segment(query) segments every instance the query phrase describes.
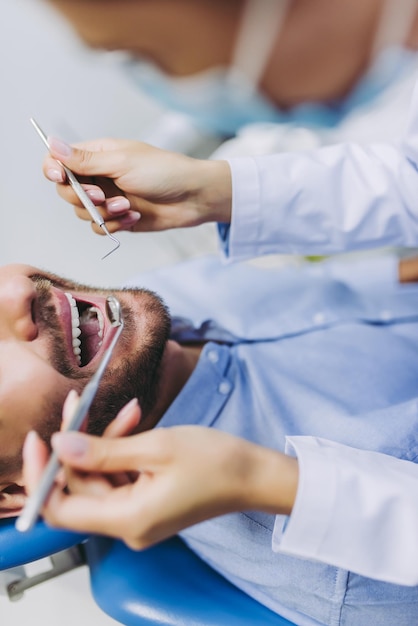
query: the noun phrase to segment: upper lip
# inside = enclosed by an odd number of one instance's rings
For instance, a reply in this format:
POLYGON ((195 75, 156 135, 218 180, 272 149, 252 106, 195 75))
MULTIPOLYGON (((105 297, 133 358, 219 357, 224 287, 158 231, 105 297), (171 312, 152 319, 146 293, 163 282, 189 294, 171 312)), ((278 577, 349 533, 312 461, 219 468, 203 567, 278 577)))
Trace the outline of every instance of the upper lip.
MULTIPOLYGON (((70 293, 77 303, 81 303, 96 307, 101 311, 104 320, 103 337, 102 343, 97 352, 85 367, 95 369, 103 354, 110 343, 116 329, 109 320, 106 310, 106 296, 97 295, 86 297, 86 294, 68 291, 65 293, 70 293)), ((66 340, 68 356, 78 369, 80 366, 73 351, 72 334, 72 325, 70 304, 64 292, 56 287, 52 287, 53 292, 56 297, 58 306, 57 309, 58 317, 66 340)))

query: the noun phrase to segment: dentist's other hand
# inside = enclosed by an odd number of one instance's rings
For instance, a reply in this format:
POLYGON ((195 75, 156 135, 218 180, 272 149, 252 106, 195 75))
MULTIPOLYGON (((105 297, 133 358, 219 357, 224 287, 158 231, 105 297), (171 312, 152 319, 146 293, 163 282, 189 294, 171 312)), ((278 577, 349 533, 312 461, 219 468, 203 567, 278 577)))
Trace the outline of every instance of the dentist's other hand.
MULTIPOLYGON (((162 428, 125 438, 103 439, 79 433, 61 433, 54 435, 52 444, 66 468, 71 468, 68 480, 70 494, 66 494, 57 486, 53 491, 43 511, 44 517, 50 525, 119 537, 134 549, 144 548, 168 537, 191 525, 225 513, 253 509, 276 513, 289 513, 293 505, 297 487, 298 467, 295 459, 216 430, 197 426, 180 426, 169 428, 162 428), (107 479, 123 471, 132 478, 130 482, 117 486, 107 479)), ((35 488, 40 476, 40 469, 47 459, 38 442, 31 438, 24 446, 25 478, 29 493, 35 488)))
MULTIPOLYGON (((142 231, 157 231, 174 228, 194 226, 211 221, 230 223, 232 193, 230 169, 227 162, 195 159, 179 154, 162 150, 140 142, 124 140, 103 139, 70 146, 55 138, 48 138, 51 150, 43 165, 44 174, 50 180, 56 183, 59 195, 73 206, 78 217, 91 222, 91 217, 83 207, 71 188, 66 182, 65 174, 57 159, 73 170, 82 183, 86 191, 102 215, 110 232, 121 230, 142 231)), ((92 227, 96 233, 103 234, 102 230, 93 222, 92 227)))
MULTIPOLYGON (((23 450, 24 463, 23 468, 23 478, 28 494, 32 492, 34 486, 40 479, 49 455, 47 446, 35 431, 30 431, 26 438, 23 450)), ((112 422, 106 428, 103 434, 103 438, 112 438, 123 437, 131 434, 139 424, 141 417, 141 411, 137 400, 135 397, 123 407, 112 422)), ((63 406, 63 414, 61 426, 61 432, 66 432, 79 400, 79 396, 75 390, 71 390, 66 399, 63 406)), ((73 471, 70 467, 59 469, 56 480, 57 488, 64 489, 72 479, 73 471)), ((109 481, 98 473, 97 475, 85 476, 85 481, 95 493, 100 493, 103 488, 103 483, 109 481)), ((131 481, 131 476, 122 472, 112 474, 111 480, 113 485, 121 485, 131 481)), ((87 429, 87 424, 83 424, 82 430, 87 429)))

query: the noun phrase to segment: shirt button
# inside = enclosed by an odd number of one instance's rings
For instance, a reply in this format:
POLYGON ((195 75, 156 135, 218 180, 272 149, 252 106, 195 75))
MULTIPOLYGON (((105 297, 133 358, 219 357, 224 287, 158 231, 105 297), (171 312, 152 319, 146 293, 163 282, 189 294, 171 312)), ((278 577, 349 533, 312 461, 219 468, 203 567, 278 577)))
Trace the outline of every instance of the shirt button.
POLYGON ((210 350, 207 355, 208 358, 211 363, 217 363, 219 359, 219 356, 216 350, 210 350))
POLYGON ((325 316, 324 313, 320 312, 318 312, 312 317, 314 324, 323 324, 325 320, 325 316))
POLYGON ((223 395, 227 395, 229 392, 231 388, 230 382, 224 381, 222 382, 221 382, 218 388, 219 393, 223 395))
POLYGON ((380 316, 382 321, 388 321, 392 319, 392 315, 391 311, 387 310, 384 310, 382 311, 380 316))

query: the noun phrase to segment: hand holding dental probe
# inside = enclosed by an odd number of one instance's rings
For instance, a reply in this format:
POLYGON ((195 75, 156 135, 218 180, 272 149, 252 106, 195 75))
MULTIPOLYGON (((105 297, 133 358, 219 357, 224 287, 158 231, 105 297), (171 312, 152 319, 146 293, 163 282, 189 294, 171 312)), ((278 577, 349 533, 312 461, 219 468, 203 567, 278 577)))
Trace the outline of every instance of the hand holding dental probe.
MULTIPOLYGON (((108 296, 106 303, 106 311, 111 324, 116 330, 109 346, 105 351, 101 361, 96 371, 84 389, 79 399, 78 405, 73 415, 70 423, 67 429, 72 431, 80 430, 86 418, 88 412, 97 392, 100 382, 123 328, 123 322, 120 305, 119 301, 113 296, 108 296)), ((52 453, 36 491, 31 495, 16 522, 16 529, 22 532, 29 531, 35 523, 39 515, 43 505, 51 490, 55 481, 60 465, 57 455, 52 453)))
MULTIPOLYGON (((120 538, 132 549, 143 549, 179 532, 187 527, 222 514, 251 509, 271 513, 290 514, 295 500, 298 480, 298 461, 294 458, 215 429, 202 426, 187 425, 153 429, 127 437, 103 438, 67 431, 54 434, 51 445, 65 467, 67 491, 55 485, 43 509, 43 518, 50 525, 85 533, 96 533, 120 538)), ((28 437, 23 450, 23 468, 24 482, 29 494, 35 491, 48 454, 46 444, 38 438, 28 437)))
MULTIPOLYGON (((107 228, 104 220, 89 197, 88 196, 71 170, 60 162, 59 163, 63 168, 69 183, 87 211, 96 224, 104 231, 107 236, 115 242, 116 246, 103 256, 102 260, 119 248, 120 244, 119 240, 111 234, 107 228)), ((33 117, 29 119, 46 146, 49 151, 50 148, 47 137, 33 117)))
MULTIPOLYGON (((44 175, 57 185, 58 194, 74 208, 77 218, 91 222, 91 218, 73 190, 66 182, 64 170, 57 165, 57 161, 64 164, 79 176, 83 177, 83 186, 101 214, 110 232, 125 230, 138 232, 155 231, 196 226, 208 222, 229 223, 231 218, 232 186, 230 167, 226 161, 198 159, 160 149, 138 141, 111 139, 101 139, 79 143, 70 146, 55 138, 50 138, 50 154, 45 158, 43 166, 44 175)), ((99 234, 103 233, 96 223, 92 223, 93 230, 99 234)))

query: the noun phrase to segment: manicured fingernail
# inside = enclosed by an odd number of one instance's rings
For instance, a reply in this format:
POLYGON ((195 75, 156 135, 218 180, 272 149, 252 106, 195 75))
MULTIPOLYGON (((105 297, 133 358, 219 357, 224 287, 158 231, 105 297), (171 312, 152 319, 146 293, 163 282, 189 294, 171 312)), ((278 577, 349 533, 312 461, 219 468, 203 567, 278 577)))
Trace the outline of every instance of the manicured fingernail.
POLYGON ((70 146, 61 140, 57 138, 53 137, 48 137, 48 142, 50 147, 50 151, 54 153, 54 156, 62 157, 65 158, 71 155, 72 150, 70 146))
POLYGON ((137 398, 133 398, 123 407, 119 413, 116 418, 117 421, 123 421, 131 412, 134 407, 138 405, 138 400, 137 398))
POLYGON ((61 429, 65 430, 71 420, 71 419, 78 404, 79 396, 77 392, 73 389, 69 391, 69 392, 63 404, 62 412, 62 416, 61 429))
POLYGON ((88 445, 88 440, 82 435, 76 432, 63 432, 61 433, 54 433, 51 438, 52 447, 59 456, 61 455, 73 457, 81 457, 87 451, 88 445))
POLYGON ((121 197, 107 202, 106 206, 109 212, 109 213, 113 213, 116 214, 130 209, 130 203, 128 199, 123 197, 121 197))
POLYGON ((58 169, 48 169, 47 172, 47 176, 49 180, 56 183, 60 183, 64 182, 64 177, 62 171, 58 169))
POLYGON ((38 436, 36 432, 34 431, 29 431, 26 436, 23 446, 22 453, 23 458, 25 458, 27 451, 33 444, 33 442, 37 440, 38 436))
POLYGON ((104 202, 105 198, 105 194, 104 193, 101 189, 97 188, 93 188, 91 189, 87 189, 85 190, 87 195, 94 201, 104 202))
POLYGON ((132 226, 138 222, 141 217, 141 213, 134 211, 130 211, 127 215, 120 219, 119 222, 120 227, 124 228, 128 228, 132 226))

